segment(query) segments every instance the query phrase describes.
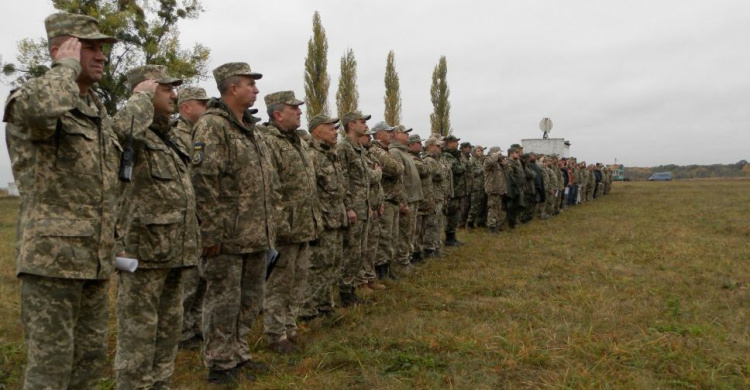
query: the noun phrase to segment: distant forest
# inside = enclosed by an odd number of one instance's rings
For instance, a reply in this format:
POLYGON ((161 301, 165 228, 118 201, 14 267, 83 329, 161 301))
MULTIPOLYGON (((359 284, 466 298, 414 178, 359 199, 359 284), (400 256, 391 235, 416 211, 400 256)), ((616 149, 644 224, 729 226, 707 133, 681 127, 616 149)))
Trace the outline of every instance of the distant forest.
POLYGON ((668 171, 672 173, 672 179, 679 179, 708 178, 735 177, 750 177, 750 165, 745 159, 733 164, 695 165, 680 166, 672 164, 653 167, 625 167, 625 177, 631 180, 647 180, 654 172, 663 172, 668 171))

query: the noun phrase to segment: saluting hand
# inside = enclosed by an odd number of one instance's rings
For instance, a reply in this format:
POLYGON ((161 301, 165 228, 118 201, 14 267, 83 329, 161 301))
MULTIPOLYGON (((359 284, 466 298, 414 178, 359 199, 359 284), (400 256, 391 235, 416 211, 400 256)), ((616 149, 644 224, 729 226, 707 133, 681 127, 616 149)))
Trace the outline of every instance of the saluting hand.
POLYGON ((81 44, 77 38, 72 37, 66 40, 59 46, 54 54, 53 60, 56 61, 69 58, 75 59, 76 61, 80 62, 81 44))
POLYGON ((155 80, 149 79, 141 82, 142 83, 137 84, 133 90, 134 94, 135 92, 139 92, 141 91, 154 93, 155 92, 158 85, 158 84, 155 80))

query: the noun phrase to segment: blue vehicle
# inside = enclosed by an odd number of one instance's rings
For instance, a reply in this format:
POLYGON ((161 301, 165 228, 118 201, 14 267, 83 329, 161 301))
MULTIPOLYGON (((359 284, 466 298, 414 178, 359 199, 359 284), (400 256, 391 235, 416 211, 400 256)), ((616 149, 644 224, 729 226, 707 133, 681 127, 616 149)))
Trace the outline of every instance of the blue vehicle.
POLYGON ((671 172, 666 171, 668 172, 657 172, 652 175, 648 180, 651 181, 670 181, 672 180, 672 176, 671 172))

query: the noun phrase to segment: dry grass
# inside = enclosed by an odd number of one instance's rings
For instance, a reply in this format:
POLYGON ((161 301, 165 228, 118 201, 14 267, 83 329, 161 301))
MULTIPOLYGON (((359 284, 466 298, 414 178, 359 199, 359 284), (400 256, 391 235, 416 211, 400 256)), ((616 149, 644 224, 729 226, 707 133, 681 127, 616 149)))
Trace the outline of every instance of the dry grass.
MULTIPOLYGON (((381 388, 392 389, 425 388, 493 389, 500 388, 709 388, 730 389, 750 387, 750 320, 748 316, 750 267, 750 181, 677 181, 662 183, 643 182, 617 183, 614 192, 604 199, 574 208, 551 220, 533 222, 509 234, 494 236, 481 232, 459 232, 459 237, 470 244, 422 267, 416 275, 373 296, 373 304, 352 310, 342 310, 339 318, 313 322, 304 330, 305 354, 294 358, 278 357, 265 351, 259 321, 252 335, 260 360, 270 363, 274 370, 249 387, 265 389, 290 388, 381 388)), ((17 291, 12 258, 15 201, 0 200, 1 224, 0 309, 1 368, 6 371, 0 382, 17 388, 23 362, 17 291)), ((175 388, 203 389, 206 372, 196 352, 179 352, 175 388)))

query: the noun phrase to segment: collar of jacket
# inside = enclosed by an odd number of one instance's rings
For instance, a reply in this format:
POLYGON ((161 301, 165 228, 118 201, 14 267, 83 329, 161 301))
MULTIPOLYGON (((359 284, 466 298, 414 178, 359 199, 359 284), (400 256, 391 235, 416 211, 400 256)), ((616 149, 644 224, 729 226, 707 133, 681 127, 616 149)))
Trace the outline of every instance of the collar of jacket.
POLYGON ((457 159, 459 159, 461 155, 460 151, 457 149, 447 149, 443 150, 443 153, 447 153, 451 155, 457 159))
POLYGON ((251 115, 248 109, 243 112, 243 121, 249 125, 245 125, 237 120, 237 119, 223 100, 215 98, 211 98, 208 103, 206 112, 225 117, 231 122, 252 135, 252 128, 261 120, 251 115))
POLYGON ((171 127, 170 117, 166 115, 160 114, 155 113, 151 124, 149 128, 158 133, 163 135, 167 133, 171 127))
POLYGON ((358 143, 354 143, 349 137, 348 135, 344 137, 343 142, 347 142, 348 143, 357 151, 361 153, 363 150, 363 149, 362 145, 358 143))
POLYGON ((283 129, 280 125, 274 122, 269 122, 269 126, 276 128, 281 136, 288 139, 294 143, 299 144, 301 143, 301 139, 296 129, 290 130, 283 129))
POLYGON ((314 137, 312 137, 309 143, 311 147, 322 152, 326 154, 332 153, 334 149, 332 146, 314 137))
POLYGON ((380 149, 387 150, 388 148, 388 147, 384 145, 379 141, 381 140, 372 140, 371 143, 372 146, 382 148, 380 149))
POLYGON ((391 149, 398 149, 408 153, 408 151, 407 147, 399 142, 393 142, 391 143, 390 143, 388 148, 391 149))

